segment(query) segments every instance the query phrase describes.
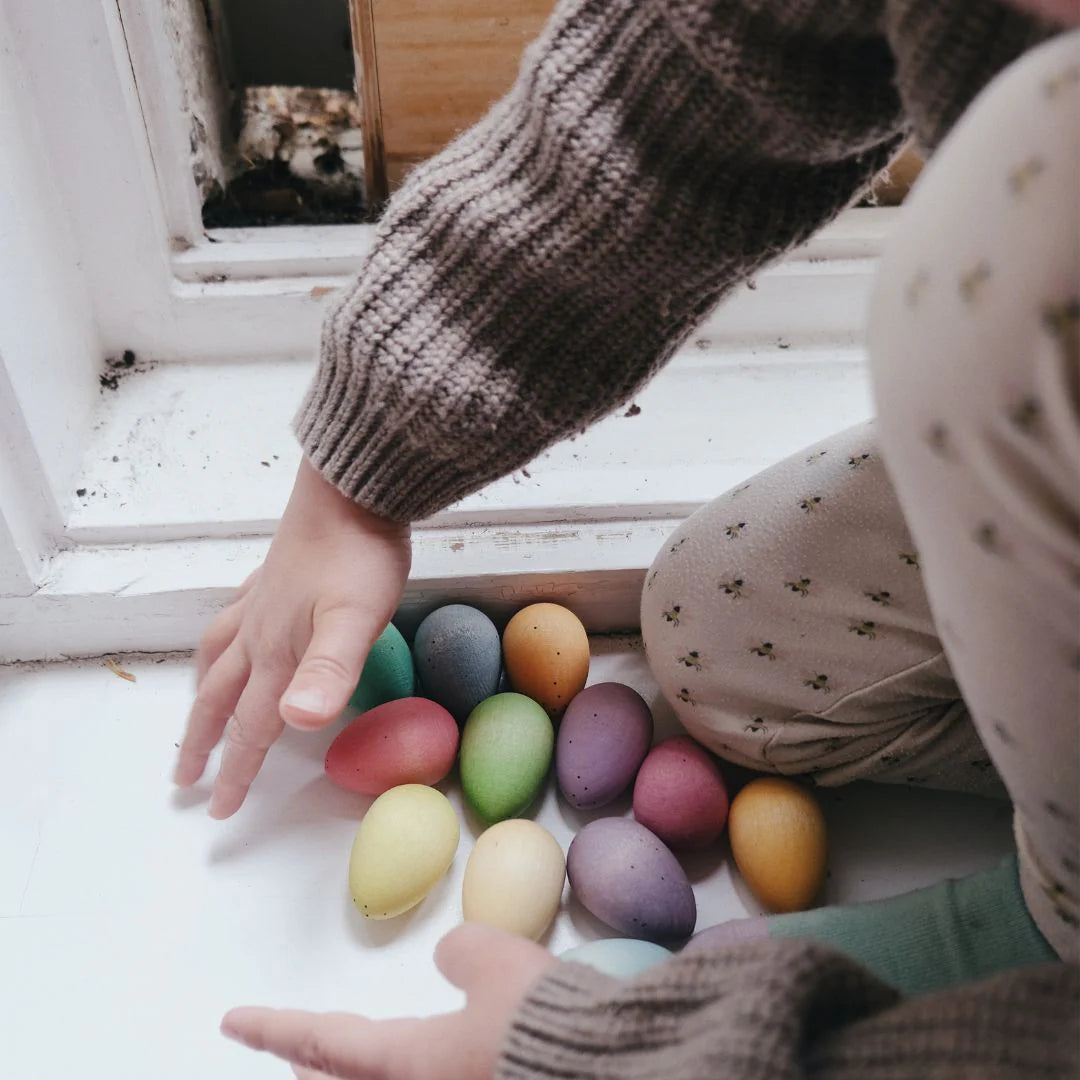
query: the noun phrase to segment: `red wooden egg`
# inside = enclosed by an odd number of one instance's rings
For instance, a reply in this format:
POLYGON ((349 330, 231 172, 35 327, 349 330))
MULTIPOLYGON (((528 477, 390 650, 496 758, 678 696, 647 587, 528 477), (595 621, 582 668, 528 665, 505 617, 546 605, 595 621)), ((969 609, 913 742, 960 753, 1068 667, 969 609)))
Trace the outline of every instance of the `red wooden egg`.
POLYGON ((336 784, 358 794, 376 796, 396 786, 407 784, 433 785, 444 779, 453 766, 458 747, 459 730, 452 715, 439 704, 423 698, 411 697, 388 702, 364 713, 341 731, 328 748, 325 761, 325 773, 336 784))

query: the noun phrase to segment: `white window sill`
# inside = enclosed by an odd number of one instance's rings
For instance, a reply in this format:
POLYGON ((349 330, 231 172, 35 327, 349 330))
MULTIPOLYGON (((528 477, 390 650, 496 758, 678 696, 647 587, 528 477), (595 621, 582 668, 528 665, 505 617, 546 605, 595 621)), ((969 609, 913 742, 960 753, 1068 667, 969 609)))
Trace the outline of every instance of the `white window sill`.
MULTIPOLYGON (((633 629, 643 575, 668 533, 695 508, 774 461, 871 413, 861 353, 852 346, 778 343, 738 349, 715 340, 708 323, 635 401, 641 411, 629 417, 622 408, 583 435, 553 448, 530 465, 416 528, 414 571, 402 613, 407 621, 451 596, 509 610, 534 596, 558 597, 574 605, 592 630, 633 629)), ((103 389, 92 436, 72 498, 66 530, 67 549, 53 558, 43 583, 31 597, 0 598, 0 661, 193 647, 205 622, 263 557, 300 456, 288 425, 310 372, 310 362, 280 360, 242 363, 164 363, 122 378, 116 390, 103 389)))

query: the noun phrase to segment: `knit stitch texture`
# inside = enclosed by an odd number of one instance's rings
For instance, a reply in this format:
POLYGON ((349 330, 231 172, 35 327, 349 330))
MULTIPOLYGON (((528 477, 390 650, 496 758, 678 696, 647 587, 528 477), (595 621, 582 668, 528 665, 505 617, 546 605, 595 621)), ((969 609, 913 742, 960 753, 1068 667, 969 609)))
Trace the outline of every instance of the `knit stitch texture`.
POLYGON ((384 516, 403 521, 424 518, 525 463, 550 444, 583 428, 632 396, 730 288, 816 231, 863 190, 911 130, 933 148, 988 79, 1047 32, 1029 17, 988 0, 744 0, 566 0, 526 56, 516 86, 482 121, 414 173, 391 202, 360 278, 337 299, 326 318, 319 371, 298 418, 297 431, 309 458, 339 490, 384 516))

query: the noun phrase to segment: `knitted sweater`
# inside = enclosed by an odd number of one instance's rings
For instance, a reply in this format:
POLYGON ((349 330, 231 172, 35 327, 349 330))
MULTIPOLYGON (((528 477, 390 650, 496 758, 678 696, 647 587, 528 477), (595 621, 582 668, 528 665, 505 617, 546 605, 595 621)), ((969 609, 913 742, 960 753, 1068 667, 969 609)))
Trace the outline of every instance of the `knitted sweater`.
POLYGON ((504 1042, 495 1080, 908 1080, 1069 1080, 1080 1077, 1080 975, 1075 965, 1053 964, 1020 969, 940 993, 904 1001, 846 957, 814 942, 786 940, 679 956, 626 983, 574 965, 558 965, 531 989, 504 1042))
POLYGON ((523 464, 554 442, 586 426, 634 394, 724 294, 767 262, 804 240, 860 193, 912 130, 927 149, 936 145, 986 81, 1047 32, 1031 17, 989 0, 563 0, 542 37, 528 51, 515 87, 483 120, 413 174, 389 205, 359 279, 339 297, 326 318, 319 370, 296 424, 304 450, 316 467, 344 493, 386 517, 407 521, 425 517, 523 464))

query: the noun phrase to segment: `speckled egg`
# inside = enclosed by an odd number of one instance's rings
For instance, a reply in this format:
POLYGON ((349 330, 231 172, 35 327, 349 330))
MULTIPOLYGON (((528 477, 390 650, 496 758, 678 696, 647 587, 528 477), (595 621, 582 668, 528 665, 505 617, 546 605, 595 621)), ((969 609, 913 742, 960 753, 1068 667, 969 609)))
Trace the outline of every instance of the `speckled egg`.
POLYGON ((635 821, 619 818, 603 818, 591 822, 581 829, 571 844, 567 858, 567 870, 571 887, 578 900, 595 916, 625 935, 658 942, 676 942, 684 940, 692 934, 696 923, 696 900, 688 879, 674 855, 655 835, 635 821))
POLYGON ((528 696, 541 704, 553 719, 559 719, 571 701, 584 687, 588 676, 590 657, 588 637, 580 619, 566 608, 553 603, 537 603, 522 609, 508 622, 503 635, 503 653, 509 680, 515 691, 528 696))
POLYGON ((653 736, 653 720, 648 706, 639 694, 630 687, 616 683, 602 683, 584 689, 573 699, 562 720, 556 745, 556 772, 560 790, 571 805, 579 809, 595 809, 606 805, 623 793, 630 784, 647 753, 653 736))
POLYGON ((728 814, 728 796, 720 770, 709 754, 689 736, 678 736, 663 741, 651 750, 642 763, 634 785, 633 808, 635 819, 675 849, 699 849, 713 844, 721 834, 728 814))
POLYGON ((436 702, 420 698, 406 698, 388 702, 371 709, 345 727, 331 743, 325 758, 326 775, 339 786, 362 795, 379 795, 391 788, 408 783, 435 785, 449 773, 454 763, 459 741, 459 728, 450 713, 436 702))
POLYGON ((565 879, 565 861, 561 847, 549 831, 531 820, 511 819, 493 825, 480 835, 466 865, 462 890, 463 915, 466 920, 485 923, 534 940, 539 939, 551 925, 559 908, 565 879))
POLYGON ((630 978, 657 965, 671 956, 671 951, 653 942, 630 938, 618 938, 589 941, 565 951, 558 958, 564 961, 586 965, 603 974, 617 978, 630 978))
POLYGON ((516 693, 494 695, 476 707, 468 717, 462 735, 460 754, 460 773, 463 792, 469 804, 482 820, 490 824, 505 819, 519 816, 536 798, 550 767, 553 752, 554 734, 551 722, 543 708, 530 698, 516 693))
POLYGON ((351 707, 361 713, 390 701, 413 696, 416 692, 415 672, 411 650, 397 628, 391 622, 376 640, 368 654, 359 682, 350 700, 351 707))
POLYGON ((501 669, 501 648, 498 630, 486 614, 468 605, 452 604, 436 609, 421 622, 414 639, 413 656, 425 694, 441 704, 461 723, 480 702, 496 693, 501 669))
POLYGON ((422 900, 450 867, 459 841, 459 825, 454 809, 444 795, 432 787, 411 784, 393 788, 376 799, 361 822, 352 847, 349 868, 350 889, 354 904, 365 917, 380 920, 394 917, 412 908, 422 900))
POLYGON ((732 802, 729 817, 729 836, 732 853, 741 875, 758 901, 771 912, 790 912, 808 909, 812 905, 824 882, 827 854, 825 820, 819 805, 811 792, 803 786, 782 778, 768 777, 753 780, 740 791, 732 802))

